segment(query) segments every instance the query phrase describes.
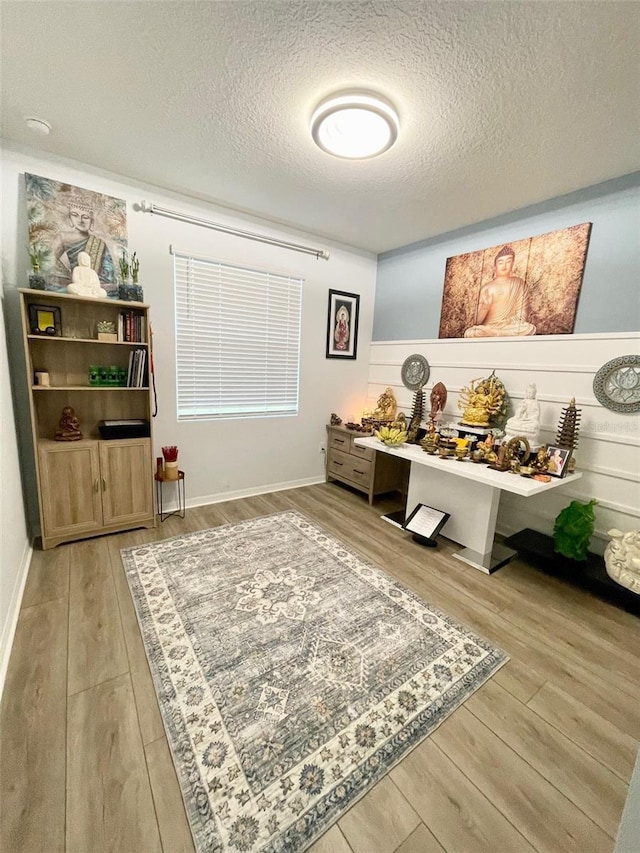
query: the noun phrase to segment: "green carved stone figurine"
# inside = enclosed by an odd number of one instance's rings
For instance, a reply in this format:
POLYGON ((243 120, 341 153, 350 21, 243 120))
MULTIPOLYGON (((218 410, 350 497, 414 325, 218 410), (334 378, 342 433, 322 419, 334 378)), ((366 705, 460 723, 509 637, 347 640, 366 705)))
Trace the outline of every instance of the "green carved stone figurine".
POLYGON ((595 516, 593 508, 598 502, 594 499, 586 504, 577 501, 573 501, 559 513, 555 520, 553 532, 555 552, 574 560, 579 561, 586 561, 589 542, 594 530, 595 516))

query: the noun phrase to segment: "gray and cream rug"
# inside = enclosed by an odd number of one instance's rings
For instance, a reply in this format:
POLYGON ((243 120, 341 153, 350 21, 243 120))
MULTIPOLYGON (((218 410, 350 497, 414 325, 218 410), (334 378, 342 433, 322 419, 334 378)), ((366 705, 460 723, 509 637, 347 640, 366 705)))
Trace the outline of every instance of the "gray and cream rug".
POLYGON ((508 659, 504 653, 435 609, 299 513, 289 511, 121 551, 197 851, 268 853, 303 851, 413 747, 423 739, 508 659))

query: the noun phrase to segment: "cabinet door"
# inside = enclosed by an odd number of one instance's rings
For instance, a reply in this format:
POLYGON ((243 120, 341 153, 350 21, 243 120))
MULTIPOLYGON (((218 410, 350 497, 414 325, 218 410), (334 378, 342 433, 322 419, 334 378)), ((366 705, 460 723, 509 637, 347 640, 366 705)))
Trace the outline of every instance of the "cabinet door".
POLYGON ((149 439, 100 441, 101 487, 104 525, 143 521, 153 517, 153 483, 149 439))
POLYGON ((49 442, 39 448, 39 455, 43 516, 42 520, 43 536, 52 537, 71 535, 102 528, 99 457, 96 443, 90 440, 70 443, 49 442))

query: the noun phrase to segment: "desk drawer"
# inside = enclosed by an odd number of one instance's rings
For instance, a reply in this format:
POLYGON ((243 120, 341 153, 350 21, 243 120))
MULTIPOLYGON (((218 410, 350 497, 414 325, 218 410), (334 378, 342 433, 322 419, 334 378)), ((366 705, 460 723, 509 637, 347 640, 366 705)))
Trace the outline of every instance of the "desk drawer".
POLYGON ((370 448, 357 446, 355 442, 358 437, 357 435, 351 435, 350 453, 353 455, 365 460, 372 461, 376 451, 370 448))
POLYGON ((329 433, 329 448, 333 450, 342 451, 349 454, 351 438, 347 433, 341 432, 333 431, 329 433))
POLYGON ((350 464, 350 473, 347 475, 352 481, 368 488, 371 481, 371 464, 368 460, 355 458, 351 457, 350 464))
POLYGON ((350 481, 368 488, 371 478, 371 463, 367 460, 356 458, 340 451, 332 450, 329 456, 327 468, 329 476, 350 481))
POLYGON ((348 477, 352 462, 351 458, 348 454, 335 449, 331 448, 328 458, 327 467, 328 474, 339 478, 348 477))

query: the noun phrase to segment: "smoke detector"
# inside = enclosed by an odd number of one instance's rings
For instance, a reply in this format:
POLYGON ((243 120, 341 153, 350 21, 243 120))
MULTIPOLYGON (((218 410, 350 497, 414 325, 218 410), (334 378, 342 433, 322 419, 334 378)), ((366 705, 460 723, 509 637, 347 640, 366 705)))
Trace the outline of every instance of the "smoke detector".
POLYGON ((28 129, 32 132, 39 135, 48 135, 51 131, 51 124, 45 120, 35 117, 25 117, 25 123, 28 129))

